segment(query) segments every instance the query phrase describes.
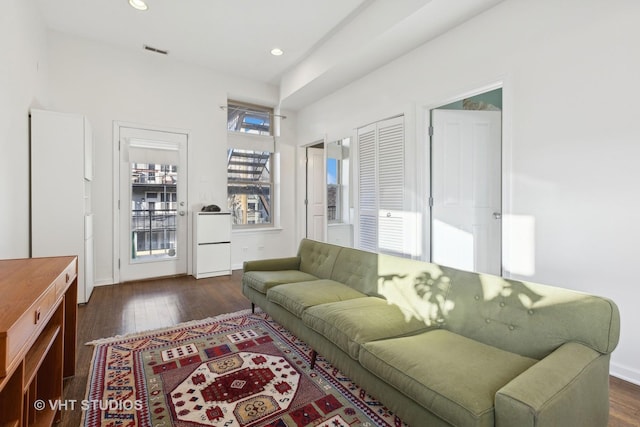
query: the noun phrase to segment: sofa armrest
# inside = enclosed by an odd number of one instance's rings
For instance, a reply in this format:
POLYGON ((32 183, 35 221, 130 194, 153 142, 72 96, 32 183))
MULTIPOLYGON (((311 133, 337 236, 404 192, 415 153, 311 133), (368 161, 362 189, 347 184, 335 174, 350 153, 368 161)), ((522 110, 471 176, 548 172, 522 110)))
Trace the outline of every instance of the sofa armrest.
POLYGON ((560 347, 507 384, 495 394, 495 418, 497 427, 512 426, 530 427, 553 426, 607 426, 609 407, 608 389, 609 385, 609 354, 602 354, 582 344, 571 342, 560 347))
POLYGON ((243 272, 254 271, 268 271, 291 270, 299 270, 300 262, 300 257, 288 257, 286 258, 278 258, 262 260, 246 261, 243 264, 243 272))

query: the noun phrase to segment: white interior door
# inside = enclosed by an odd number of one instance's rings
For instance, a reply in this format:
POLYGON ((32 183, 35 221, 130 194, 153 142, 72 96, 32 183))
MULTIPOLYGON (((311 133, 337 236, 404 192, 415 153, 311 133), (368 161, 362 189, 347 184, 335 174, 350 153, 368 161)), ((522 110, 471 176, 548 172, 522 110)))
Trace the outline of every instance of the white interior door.
POLYGON ((120 126, 119 131, 120 135, 119 195, 119 222, 120 226, 119 239, 119 261, 121 282, 147 278, 183 274, 187 273, 187 138, 187 134, 120 126))
POLYGON ((307 238, 320 241, 325 241, 326 219, 327 210, 326 207, 326 191, 325 160, 324 149, 308 147, 307 153, 307 238))
POLYGON ((432 262, 470 271, 501 275, 501 111, 433 110, 432 119, 433 130, 432 149, 432 262))

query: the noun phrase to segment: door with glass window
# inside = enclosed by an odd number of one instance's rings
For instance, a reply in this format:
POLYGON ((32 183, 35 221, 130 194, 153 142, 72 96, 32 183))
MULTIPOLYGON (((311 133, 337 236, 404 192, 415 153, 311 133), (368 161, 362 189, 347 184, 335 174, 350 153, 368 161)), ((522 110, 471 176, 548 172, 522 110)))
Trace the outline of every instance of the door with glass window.
POLYGON ((187 134, 121 126, 119 128, 120 136, 119 195, 119 222, 120 226, 119 262, 120 282, 187 273, 187 195, 186 191, 187 163, 187 134))

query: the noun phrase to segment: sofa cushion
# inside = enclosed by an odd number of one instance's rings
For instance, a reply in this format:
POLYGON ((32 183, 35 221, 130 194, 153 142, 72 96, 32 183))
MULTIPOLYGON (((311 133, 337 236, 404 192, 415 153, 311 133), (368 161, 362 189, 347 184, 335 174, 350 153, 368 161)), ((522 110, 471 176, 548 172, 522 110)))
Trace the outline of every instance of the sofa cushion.
POLYGON ((321 279, 330 279, 334 266, 336 260, 342 248, 339 246, 307 239, 303 239, 300 244, 298 255, 300 259, 300 265, 299 270, 317 277, 321 279))
POLYGON ((362 298, 367 296, 341 283, 331 280, 317 280, 310 282, 294 283, 281 285, 270 289, 267 293, 267 299, 281 306, 298 317, 301 317, 304 310, 311 306, 356 298, 362 298))
POLYGON ((341 249, 340 253, 335 263, 331 276, 332 279, 345 284, 365 294, 370 295, 380 296, 378 290, 378 254, 361 250, 346 247, 341 249))
POLYGON ((494 426, 494 399, 496 392, 518 375, 536 363, 536 360, 498 349, 445 330, 438 329, 412 336, 371 342, 363 344, 359 358, 362 366, 441 418, 453 425, 476 426, 494 426))
POLYGON ((286 283, 303 282, 317 280, 317 277, 297 270, 283 270, 279 271, 251 271, 243 273, 243 282, 251 288, 261 293, 266 294, 269 289, 274 286, 286 283))
POLYGON ((395 337, 413 334, 427 329, 425 323, 414 318, 407 318, 398 307, 390 304, 384 299, 373 297, 360 298, 309 307, 302 315, 303 323, 335 344, 354 359, 358 359, 361 344, 367 342, 384 338, 395 337))
POLYGON ((541 359, 565 343, 570 342, 580 342, 601 353, 611 353, 618 343, 620 328, 619 310, 613 302, 607 299, 560 288, 484 274, 480 274, 442 267, 444 274, 451 281, 451 288, 446 297, 451 303, 452 308, 445 317, 444 327, 451 331, 502 349, 537 359, 541 359))

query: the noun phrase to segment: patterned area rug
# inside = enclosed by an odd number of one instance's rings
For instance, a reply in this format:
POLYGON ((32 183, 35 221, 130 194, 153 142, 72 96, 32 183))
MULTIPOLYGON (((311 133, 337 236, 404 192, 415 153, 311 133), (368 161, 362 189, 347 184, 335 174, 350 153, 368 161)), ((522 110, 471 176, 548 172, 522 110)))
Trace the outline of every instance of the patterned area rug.
POLYGON ((180 426, 301 427, 402 426, 402 421, 319 356, 314 369, 310 369, 310 348, 263 313, 251 314, 248 310, 201 321, 185 323, 169 329, 122 337, 117 337, 91 342, 95 347, 86 400, 88 408, 84 413, 83 425, 87 427, 180 426))

